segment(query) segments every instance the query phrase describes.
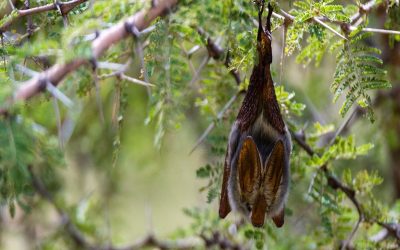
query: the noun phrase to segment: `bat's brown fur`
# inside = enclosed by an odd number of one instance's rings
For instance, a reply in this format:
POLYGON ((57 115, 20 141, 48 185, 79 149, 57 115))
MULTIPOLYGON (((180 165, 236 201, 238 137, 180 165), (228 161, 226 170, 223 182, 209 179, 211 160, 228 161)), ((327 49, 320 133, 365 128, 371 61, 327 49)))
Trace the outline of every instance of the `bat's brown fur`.
POLYGON ((272 62, 271 29, 270 19, 272 14, 272 6, 268 6, 267 26, 263 28, 261 19, 264 6, 262 2, 259 13, 259 27, 257 41, 258 60, 253 69, 249 86, 236 120, 231 129, 225 162, 219 214, 221 218, 225 217, 232 209, 241 212, 251 219, 254 226, 263 226, 265 214, 272 217, 277 226, 282 226, 284 222, 284 216, 283 211, 288 191, 289 179, 289 158, 292 146, 290 135, 281 115, 269 66, 272 62), (248 171, 256 171, 257 167, 248 166, 249 162, 253 164, 257 159, 262 167, 259 176, 254 178, 257 174, 248 171), (246 196, 245 192, 252 190, 251 185, 254 185, 254 191, 246 196), (240 188, 246 187, 245 191, 240 188), (251 176, 250 180, 247 176, 251 176))

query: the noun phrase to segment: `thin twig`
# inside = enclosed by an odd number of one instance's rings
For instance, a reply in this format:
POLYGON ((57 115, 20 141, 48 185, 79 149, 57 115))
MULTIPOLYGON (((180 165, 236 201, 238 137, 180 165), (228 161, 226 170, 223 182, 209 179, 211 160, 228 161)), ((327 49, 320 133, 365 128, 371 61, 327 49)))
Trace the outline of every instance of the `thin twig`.
MULTIPOLYGON (((200 36, 205 37, 207 42, 206 45, 210 58, 211 57, 215 60, 222 60, 223 58, 224 53, 224 49, 219 46, 213 39, 211 39, 201 27, 197 27, 197 32, 198 32, 200 36)), ((238 86, 241 82, 241 78, 239 72, 235 69, 230 69, 230 74, 234 77, 237 84, 238 86)), ((230 67, 230 62, 229 51, 228 51, 224 64, 229 70, 230 67)), ((190 50, 189 53, 191 52, 190 50)))
POLYGON ((214 128, 216 124, 217 121, 221 120, 227 111, 233 104, 241 92, 237 92, 236 94, 231 97, 229 101, 228 101, 217 115, 216 119, 210 123, 206 130, 203 133, 196 142, 189 154, 193 153, 193 152, 204 140, 208 135, 214 128))
POLYGON ((206 66, 210 59, 210 57, 208 54, 202 61, 191 80, 189 84, 189 86, 191 86, 198 81, 200 76, 201 72, 205 66, 206 66))
POLYGON ((389 34, 400 35, 400 31, 390 30, 383 29, 371 28, 363 28, 362 31, 367 32, 371 32, 385 34, 389 34))
POLYGON ((148 82, 137 79, 129 76, 125 74, 125 73, 129 66, 131 62, 130 58, 127 63, 123 64, 107 63, 98 63, 98 67, 100 68, 100 64, 103 68, 105 68, 117 70, 108 74, 104 74, 97 77, 100 79, 104 79, 112 77, 118 77, 124 80, 140 85, 148 87, 154 87, 155 85, 148 82))
POLYGON ((342 135, 343 131, 347 128, 351 121, 356 115, 358 110, 358 107, 355 107, 347 118, 340 126, 336 131, 334 135, 329 142, 328 145, 332 145, 337 137, 341 135, 342 135))
POLYGON ((359 12, 353 15, 350 19, 350 24, 353 25, 365 14, 369 13, 376 3, 376 0, 372 0, 368 2, 367 3, 360 6, 359 7, 359 12))
POLYGON ((341 38, 345 40, 349 40, 344 36, 328 25, 319 19, 314 17, 313 20, 319 24, 326 28, 341 38))
MULTIPOLYGON (((221 120, 227 111, 233 104, 239 95, 246 91, 240 91, 231 97, 231 98, 224 106, 221 110, 217 115, 216 120, 210 123, 209 125, 196 142, 189 154, 193 153, 196 149, 204 140, 208 135, 215 127, 217 121, 221 120)), ((206 46, 210 57, 214 58, 216 60, 223 58, 224 50, 219 46, 210 38, 208 36, 206 46)), ((240 85, 241 79, 239 73, 236 69, 230 69, 230 73, 234 78, 237 84, 240 85)), ((202 36, 207 36, 205 31, 202 28, 198 27, 197 28, 198 33, 202 36)), ((230 68, 230 59, 228 54, 225 61, 224 65, 228 68, 230 68)))
MULTIPOLYGON (((146 87, 148 96, 150 97, 151 95, 151 89, 149 83, 148 85, 149 79, 149 78, 145 63, 144 59, 144 55, 143 48, 142 44, 138 38, 136 39, 135 40, 135 49, 140 61, 140 64, 144 80, 146 81, 144 82, 142 81, 146 87)), ((141 83, 135 82, 139 84, 141 83)))
POLYGON ((185 58, 187 59, 188 63, 190 69, 192 74, 194 75, 196 72, 196 71, 191 60, 191 54, 188 53, 194 48, 195 49, 200 48, 200 46, 198 45, 194 46, 189 52, 187 51, 186 50, 182 44, 183 43, 178 43, 179 46, 184 55, 185 58))
POLYGON ((154 87, 155 85, 138 79, 128 76, 122 73, 123 74, 120 74, 121 79, 123 79, 133 83, 148 87, 154 87))
POLYGON ((74 104, 66 95, 57 88, 53 86, 53 84, 48 81, 46 83, 46 90, 54 97, 61 101, 67 108, 72 109, 74 104))
POLYGON ((16 9, 12 1, 13 0, 8 0, 10 6, 12 10, 15 10, 16 9))

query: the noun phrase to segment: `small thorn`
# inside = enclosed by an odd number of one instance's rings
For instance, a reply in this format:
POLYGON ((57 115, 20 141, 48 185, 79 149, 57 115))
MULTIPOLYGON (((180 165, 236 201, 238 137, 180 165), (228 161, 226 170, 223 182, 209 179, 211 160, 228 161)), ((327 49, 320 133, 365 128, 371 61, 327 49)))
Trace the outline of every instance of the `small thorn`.
POLYGON ((121 79, 123 79, 133 83, 148 87, 154 87, 155 85, 138 79, 130 77, 124 74, 121 74, 121 79))
MULTIPOLYGON (((194 147, 193 147, 189 153, 189 155, 193 153, 197 148, 204 140, 208 135, 214 128, 216 123, 216 121, 212 121, 207 128, 196 142, 194 147)), ((223 117, 226 111, 227 111, 237 98, 240 93, 240 91, 233 96, 231 98, 225 105, 222 109, 217 115, 216 119, 220 121, 223 117)))
POLYGON ((64 94, 49 81, 46 81, 46 90, 55 98, 61 101, 67 108, 71 109, 73 106, 74 105, 72 101, 64 94))

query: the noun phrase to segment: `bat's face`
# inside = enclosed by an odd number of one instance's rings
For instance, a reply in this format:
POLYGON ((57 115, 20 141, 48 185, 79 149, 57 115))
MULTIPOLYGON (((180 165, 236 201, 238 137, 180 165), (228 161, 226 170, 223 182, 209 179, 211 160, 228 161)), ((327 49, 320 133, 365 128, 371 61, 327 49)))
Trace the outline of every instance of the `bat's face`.
POLYGON ((284 178, 288 178, 284 175, 286 160, 285 146, 282 140, 276 141, 266 161, 262 164, 262 158, 252 137, 248 136, 244 141, 237 157, 236 171, 232 172, 235 184, 230 186, 231 190, 230 202, 238 210, 245 213, 250 219, 253 225, 259 227, 263 226, 266 214, 274 216, 275 211, 279 206, 279 216, 282 216, 279 221, 274 220, 279 227, 283 224, 283 212, 282 207, 284 202, 282 192, 286 192, 286 187, 282 188, 285 182, 284 178))

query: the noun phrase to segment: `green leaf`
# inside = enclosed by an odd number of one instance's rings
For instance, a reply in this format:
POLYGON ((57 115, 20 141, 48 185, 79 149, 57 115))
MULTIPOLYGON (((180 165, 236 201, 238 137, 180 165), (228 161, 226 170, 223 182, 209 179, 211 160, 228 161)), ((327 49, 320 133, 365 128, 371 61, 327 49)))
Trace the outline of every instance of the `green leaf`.
POLYGON ((374 55, 381 53, 378 49, 361 44, 362 40, 370 36, 371 34, 358 31, 352 33, 349 37, 350 41, 346 43, 337 57, 337 65, 334 76, 334 80, 331 86, 331 91, 333 92, 334 96, 333 100, 336 102, 341 95, 346 92, 346 98, 339 111, 339 112, 343 117, 350 109, 354 103, 367 110, 366 114, 372 123, 374 119, 374 114, 371 105, 371 99, 367 91, 372 90, 383 89, 391 87, 390 83, 386 79, 386 71, 378 66, 382 66, 382 60, 374 55))
POLYGON ((199 168, 196 172, 196 176, 199 178, 207 178, 211 176, 211 167, 208 163, 206 166, 199 168))
POLYGON ((211 203, 214 199, 218 197, 219 193, 218 189, 217 188, 213 188, 209 190, 207 196, 207 203, 211 203))

